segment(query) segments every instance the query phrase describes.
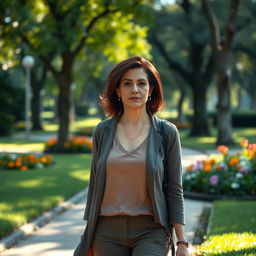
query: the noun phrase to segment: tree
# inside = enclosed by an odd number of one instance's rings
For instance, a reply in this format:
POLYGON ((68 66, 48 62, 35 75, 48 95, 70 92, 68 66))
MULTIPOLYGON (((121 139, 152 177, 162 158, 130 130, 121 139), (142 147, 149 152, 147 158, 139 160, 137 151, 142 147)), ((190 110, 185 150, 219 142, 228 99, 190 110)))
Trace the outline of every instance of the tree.
POLYGON ((218 102, 217 107, 218 111, 217 116, 217 125, 218 129, 217 142, 218 145, 222 144, 227 145, 233 144, 234 142, 232 138, 232 122, 230 98, 230 92, 231 72, 230 59, 232 52, 232 46, 234 39, 236 28, 237 17, 239 6, 239 0, 230 0, 231 3, 227 22, 225 26, 225 35, 222 37, 218 21, 212 12, 210 8, 208 0, 201 0, 202 5, 202 9, 204 13, 208 23, 210 32, 210 42, 212 50, 215 60, 215 65, 217 77, 218 93, 218 102))
MULTIPOLYGON (((58 141, 57 147, 60 151, 68 138, 69 128, 70 90, 73 79, 73 66, 78 55, 82 53, 85 45, 98 48, 104 46, 104 54, 109 55, 110 50, 113 39, 120 40, 120 33, 124 36, 136 39, 139 35, 144 33, 145 30, 132 22, 133 17, 132 13, 136 14, 136 10, 144 11, 140 0, 116 2, 113 5, 110 1, 76 0, 70 1, 38 0, 39 1, 26 0, 22 1, 4 1, 0 4, 5 7, 5 16, 11 19, 9 29, 18 34, 19 38, 28 45, 30 49, 44 64, 47 69, 51 72, 57 83, 59 89, 58 100, 58 116, 59 120, 58 141), (53 58, 48 54, 54 49, 55 57, 53 58), (131 30, 127 30, 127 26, 130 26, 131 30), (17 26, 12 26, 16 22, 17 26)), ((139 45, 133 45, 132 54, 136 51, 145 54, 149 48, 142 36, 139 45)), ((123 55, 127 54, 125 48, 130 50, 132 46, 131 42, 127 47, 126 41, 123 43, 125 47, 118 47, 123 49, 123 55)))
POLYGON ((15 117, 15 107, 17 103, 17 90, 13 84, 11 80, 10 75, 5 71, 4 73, 1 69, 0 72, 0 88, 1 92, 0 97, 1 106, 0 111, 0 124, 1 122, 0 131, 0 136, 4 136, 9 135, 13 132, 15 117))
POLYGON ((213 56, 209 52, 207 48, 207 28, 200 14, 200 9, 198 5, 188 0, 183 0, 174 5, 166 6, 163 7, 159 10, 155 10, 154 26, 152 26, 149 35, 150 40, 165 60, 171 71, 177 74, 177 75, 183 83, 191 88, 193 95, 193 109, 194 111, 192 123, 192 128, 190 134, 194 136, 200 136, 209 135, 209 131, 206 104, 206 98, 207 90, 212 80, 213 74, 213 56))

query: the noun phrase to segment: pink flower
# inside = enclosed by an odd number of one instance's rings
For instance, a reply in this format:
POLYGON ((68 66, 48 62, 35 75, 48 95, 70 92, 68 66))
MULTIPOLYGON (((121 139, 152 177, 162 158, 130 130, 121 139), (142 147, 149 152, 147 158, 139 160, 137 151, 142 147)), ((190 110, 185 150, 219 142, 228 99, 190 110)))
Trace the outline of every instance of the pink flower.
POLYGON ((214 175, 210 177, 210 184, 213 185, 217 185, 218 183, 218 176, 216 175, 214 175))

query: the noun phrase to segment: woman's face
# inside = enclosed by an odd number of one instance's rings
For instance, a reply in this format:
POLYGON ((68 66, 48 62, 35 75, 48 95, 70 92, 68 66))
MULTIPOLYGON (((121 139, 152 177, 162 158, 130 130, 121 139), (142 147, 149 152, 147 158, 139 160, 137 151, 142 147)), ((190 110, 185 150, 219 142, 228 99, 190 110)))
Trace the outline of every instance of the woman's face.
POLYGON ((144 68, 135 68, 127 71, 121 78, 120 84, 116 91, 118 96, 120 97, 123 103, 124 108, 138 108, 145 107, 147 101, 149 96, 151 95, 152 89, 149 84, 147 75, 143 69, 144 68))

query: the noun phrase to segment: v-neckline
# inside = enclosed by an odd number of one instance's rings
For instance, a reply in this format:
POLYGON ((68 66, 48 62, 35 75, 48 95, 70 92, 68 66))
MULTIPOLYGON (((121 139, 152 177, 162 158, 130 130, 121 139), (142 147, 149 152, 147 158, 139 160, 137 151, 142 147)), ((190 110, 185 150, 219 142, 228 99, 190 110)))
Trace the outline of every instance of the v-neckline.
POLYGON ((125 153, 130 154, 134 153, 139 150, 140 147, 144 144, 147 139, 149 135, 147 135, 139 145, 134 149, 130 151, 129 151, 126 149, 125 148, 121 143, 117 134, 115 135, 115 139, 117 143, 120 147, 125 153))

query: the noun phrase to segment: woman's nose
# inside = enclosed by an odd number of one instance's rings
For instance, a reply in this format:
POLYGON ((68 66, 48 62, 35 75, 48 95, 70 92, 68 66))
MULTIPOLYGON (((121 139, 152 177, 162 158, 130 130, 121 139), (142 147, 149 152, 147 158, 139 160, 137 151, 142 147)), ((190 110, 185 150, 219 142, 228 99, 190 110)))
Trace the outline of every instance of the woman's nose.
POLYGON ((136 83, 135 82, 132 86, 132 91, 134 92, 138 92, 138 87, 136 83))

